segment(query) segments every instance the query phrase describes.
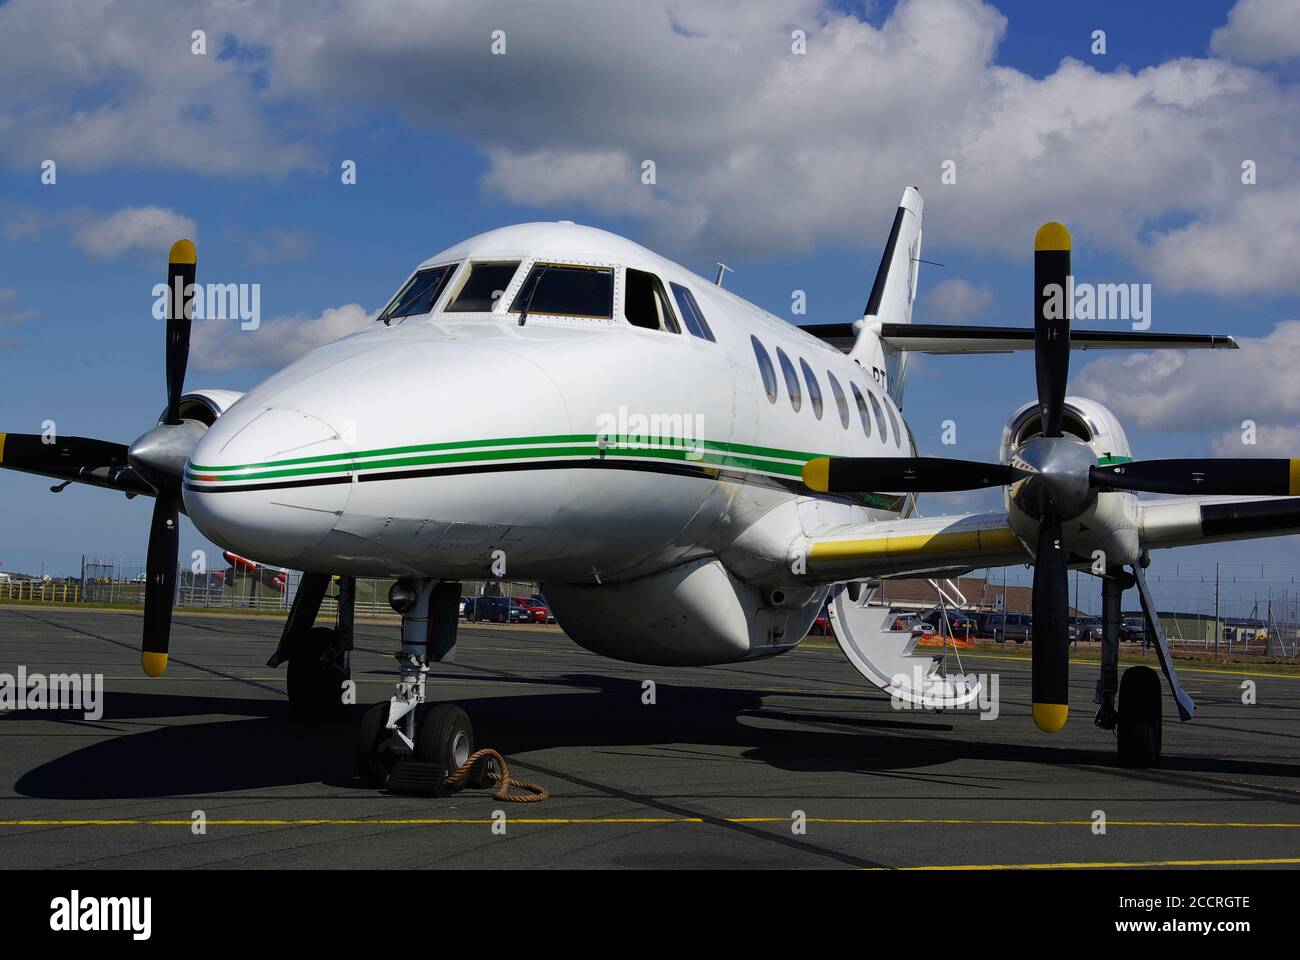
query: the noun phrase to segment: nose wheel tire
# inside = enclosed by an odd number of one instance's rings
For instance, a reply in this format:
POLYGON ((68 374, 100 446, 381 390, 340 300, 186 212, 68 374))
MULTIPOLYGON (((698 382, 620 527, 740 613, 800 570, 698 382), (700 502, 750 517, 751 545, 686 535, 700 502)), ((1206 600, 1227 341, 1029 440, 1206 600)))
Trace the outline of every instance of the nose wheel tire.
POLYGON ((1134 666, 1126 670, 1121 679, 1118 696, 1118 712, 1117 735, 1119 756, 1122 766, 1140 768, 1158 766, 1162 747, 1162 723, 1160 678, 1156 671, 1147 666, 1134 666))
MULTIPOLYGON (((449 796, 455 791, 443 781, 461 767, 475 750, 473 726, 465 711, 452 703, 420 707, 413 758, 396 763, 387 782, 388 790, 394 793, 441 797, 449 796)), ((486 784, 486 758, 477 762, 466 785, 475 786, 486 784)))
POLYGON ((382 789, 388 782, 392 763, 391 754, 382 749, 393 735, 386 727, 390 706, 389 701, 382 701, 371 706, 364 715, 358 732, 357 749, 358 773, 364 786, 375 789, 382 789))
POLYGON ((339 643, 337 633, 330 628, 318 627, 306 631, 294 639, 291 647, 286 679, 289 702, 295 713, 304 719, 317 720, 329 719, 339 716, 343 709, 343 684, 348 678, 345 670, 339 668, 338 661, 326 655, 339 643))

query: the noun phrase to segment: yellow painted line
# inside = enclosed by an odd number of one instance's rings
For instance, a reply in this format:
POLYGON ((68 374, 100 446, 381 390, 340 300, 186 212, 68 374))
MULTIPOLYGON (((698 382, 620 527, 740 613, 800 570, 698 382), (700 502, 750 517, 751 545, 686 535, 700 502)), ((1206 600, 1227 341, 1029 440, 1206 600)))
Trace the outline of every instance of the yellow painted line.
MULTIPOLYGON (((490 818, 285 818, 228 819, 208 818, 205 823, 215 826, 360 826, 490 824, 495 821, 490 818)), ((997 826, 1092 827, 1094 820, 979 819, 969 818, 826 818, 808 817, 806 823, 829 825, 848 825, 997 826)), ((709 818, 693 817, 525 818, 511 818, 514 824, 561 825, 703 824, 710 822, 741 824, 790 823, 789 816, 709 818)), ((26 819, 0 820, 0 826, 190 826, 194 820, 185 819, 26 819)), ((1107 820, 1107 826, 1190 828, 1275 829, 1300 829, 1300 822, 1249 822, 1117 820, 1107 820)))
POLYGON ((1239 859, 1205 859, 1090 862, 1065 861, 1061 862, 1014 864, 986 864, 928 865, 897 867, 869 867, 864 870, 928 871, 1036 870, 1089 869, 1112 869, 1156 867, 1229 866, 1285 865, 1300 864, 1300 858, 1243 858, 1239 859))

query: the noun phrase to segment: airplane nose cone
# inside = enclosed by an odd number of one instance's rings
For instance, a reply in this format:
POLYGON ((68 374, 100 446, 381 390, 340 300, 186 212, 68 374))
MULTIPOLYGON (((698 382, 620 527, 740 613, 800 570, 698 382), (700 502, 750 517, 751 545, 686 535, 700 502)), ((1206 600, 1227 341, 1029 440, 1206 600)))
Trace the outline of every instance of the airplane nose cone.
POLYGON ((185 474, 183 497, 188 515, 202 533, 215 542, 251 559, 288 566, 331 533, 351 494, 351 477, 347 472, 351 452, 338 431, 323 420, 293 409, 266 406, 244 410, 237 404, 215 422, 193 449, 185 474))

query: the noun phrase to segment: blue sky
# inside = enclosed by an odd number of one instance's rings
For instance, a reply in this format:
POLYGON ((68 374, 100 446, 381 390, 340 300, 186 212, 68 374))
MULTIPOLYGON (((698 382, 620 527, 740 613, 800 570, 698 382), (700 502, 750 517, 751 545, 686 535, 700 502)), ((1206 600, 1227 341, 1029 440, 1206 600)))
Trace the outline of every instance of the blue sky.
MULTIPOLYGON (((129 441, 153 421, 163 403, 162 330, 149 311, 171 229, 194 228, 201 280, 261 283, 263 316, 282 341, 322 337, 321 317, 348 304, 378 310, 416 262, 468 235, 515 221, 567 218, 625 233, 709 276, 717 259, 733 265, 728 287, 785 317, 795 288, 808 291, 809 322, 851 321, 861 313, 899 192, 915 182, 927 200, 924 256, 946 266, 923 266, 917 320, 1029 324, 1029 253, 1036 222, 1059 217, 1076 229, 1075 273, 1082 279, 1153 283, 1154 328, 1265 338, 1298 314, 1293 213, 1300 187, 1295 138, 1276 118, 1296 116, 1294 3, 1280 3, 1276 30, 1250 0, 1231 4, 1158 2, 1073 5, 965 0, 873 5, 790 0, 735 20, 720 4, 638 4, 597 14, 561 3, 543 20, 528 5, 488 4, 388 21, 365 3, 298 7, 289 26, 273 10, 185 5, 153 19, 124 3, 102 10, 10 0, 0 13, 0 291, 0 429, 36 433, 51 418, 62 433, 129 441), (511 45, 502 59, 487 54, 489 32, 499 24, 511 45), (1233 183, 1242 157, 1259 162, 1258 185, 1233 183), (638 183, 640 157, 658 157, 658 185, 638 183), (791 63, 789 34, 808 31, 805 61, 791 63), (208 54, 190 53, 193 26, 208 28, 208 54), (940 184, 940 162, 956 159, 958 184, 940 184), (339 183, 341 161, 357 162, 357 185, 339 183), (57 184, 42 185, 40 162, 57 161, 57 184), (1106 30, 1107 54, 1091 55, 1092 30, 1106 30), (1233 260, 1244 246, 1261 258, 1259 268, 1233 260)), ((1279 340, 1167 376, 1193 383, 1197 403, 1157 413, 1122 397, 1134 371, 1111 364, 1083 379, 1122 415, 1140 457, 1222 453, 1244 415, 1268 425, 1265 447, 1300 438, 1291 399, 1267 388, 1290 341, 1279 340)), ((0 472, 0 570, 75 572, 82 553, 143 557, 150 505, 74 486, 54 499, 39 478, 0 472)), ((992 458, 1005 417, 1033 393, 1032 358, 924 358, 910 381, 905 412, 926 453, 992 458), (939 447, 940 423, 957 419, 958 446, 939 447)), ((291 357, 293 346, 222 329, 192 362, 187 385, 247 389, 291 357)), ((1300 574, 1294 538, 1167 553, 1156 566, 1269 563, 1271 573, 1300 574)), ((997 507, 991 498, 931 501, 928 513, 997 507)), ((184 549, 203 544, 187 527, 184 549)), ((1076 376, 1092 360, 1075 353, 1076 376)))

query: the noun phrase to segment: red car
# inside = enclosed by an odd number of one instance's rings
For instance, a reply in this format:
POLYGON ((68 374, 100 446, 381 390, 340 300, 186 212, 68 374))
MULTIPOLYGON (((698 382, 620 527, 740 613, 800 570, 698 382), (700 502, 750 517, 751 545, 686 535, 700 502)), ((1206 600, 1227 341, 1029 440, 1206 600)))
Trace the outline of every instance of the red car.
POLYGON ((534 623, 545 623, 552 619, 548 606, 529 597, 509 597, 510 604, 527 609, 532 616, 534 623))

